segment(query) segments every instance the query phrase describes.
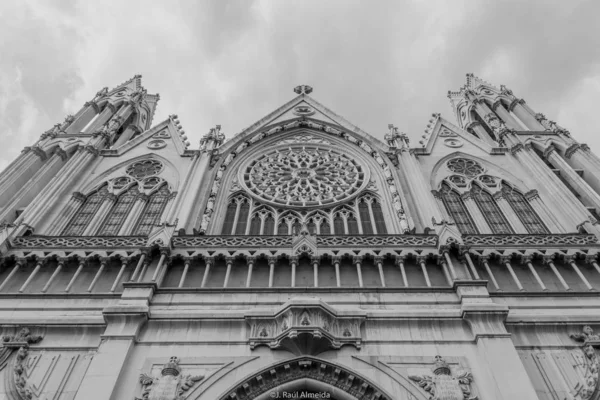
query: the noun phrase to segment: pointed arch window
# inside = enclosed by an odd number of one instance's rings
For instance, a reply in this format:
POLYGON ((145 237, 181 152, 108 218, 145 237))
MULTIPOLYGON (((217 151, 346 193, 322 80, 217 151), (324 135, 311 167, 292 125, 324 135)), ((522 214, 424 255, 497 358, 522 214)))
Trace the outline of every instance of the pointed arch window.
POLYGON ((78 236, 82 235, 96 213, 99 209, 104 199, 108 194, 107 186, 103 186, 102 188, 89 195, 63 231, 62 235, 67 236, 78 236))
POLYGON ((285 220, 281 220, 279 223, 277 230, 277 235, 289 235, 289 228, 287 223, 285 220))
POLYGON ((227 208, 223 226, 222 233, 224 235, 231 235, 234 224, 236 214, 237 210, 237 203, 233 198, 229 204, 227 208))
POLYGON ((387 230, 381 204, 375 199, 371 204, 372 211, 373 211, 375 226, 378 234, 387 234, 387 230))
POLYGON ((248 222, 250 207, 248 200, 245 198, 240 206, 238 219, 235 232, 236 235, 242 235, 246 234, 246 230, 248 222))
POLYGON ((509 204, 528 232, 532 234, 543 234, 550 233, 548 229, 527 200, 524 195, 523 195, 504 183, 502 185, 502 191, 506 200, 509 204))
POLYGON ((359 203, 358 207, 359 209, 359 214, 362 226, 363 234, 373 234, 373 228, 371 222, 370 214, 369 210, 369 206, 366 199, 362 199, 359 203))
POLYGON ((130 212, 135 202, 137 197, 140 193, 136 184, 118 196, 116 201, 99 228, 97 235, 100 236, 116 236, 119 232, 130 212))
POLYGON ((252 235, 258 235, 260 234, 261 222, 260 215, 256 214, 252 217, 250 225, 250 230, 249 234, 252 235))
POLYGON ((442 184, 441 193, 443 203, 448 212, 456 224, 457 227, 462 234, 477 234, 479 233, 459 194, 452 190, 447 183, 442 184))
POLYGON ((346 233, 345 230, 344 221, 342 215, 338 211, 335 215, 334 220, 334 233, 338 235, 342 235, 346 233))
POLYGON ((358 223, 354 215, 349 215, 347 220, 348 222, 348 230, 350 235, 358 235, 359 233, 358 223))
POLYGON ((331 227, 329 221, 325 219, 324 218, 321 224, 320 231, 321 236, 322 235, 330 235, 331 233, 331 227))
POLYGON ((271 214, 269 214, 265 220, 263 234, 266 235, 273 235, 274 233, 275 220, 271 214))
POLYGON ((482 189, 477 185, 473 185, 471 192, 474 200, 484 217, 489 226, 494 234, 510 234, 514 232, 494 199, 492 195, 482 189))
POLYGON ((148 235, 154 227, 158 224, 168 202, 170 195, 167 185, 162 185, 159 189, 150 196, 139 218, 135 228, 134 227, 133 235, 148 235))

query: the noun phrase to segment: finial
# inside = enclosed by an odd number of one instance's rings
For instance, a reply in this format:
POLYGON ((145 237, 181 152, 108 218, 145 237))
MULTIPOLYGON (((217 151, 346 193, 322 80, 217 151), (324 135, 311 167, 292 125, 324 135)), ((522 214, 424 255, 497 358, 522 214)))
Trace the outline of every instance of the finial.
POLYGON ((314 89, 310 86, 306 85, 300 85, 294 88, 294 92, 298 94, 310 94, 313 90, 314 89))

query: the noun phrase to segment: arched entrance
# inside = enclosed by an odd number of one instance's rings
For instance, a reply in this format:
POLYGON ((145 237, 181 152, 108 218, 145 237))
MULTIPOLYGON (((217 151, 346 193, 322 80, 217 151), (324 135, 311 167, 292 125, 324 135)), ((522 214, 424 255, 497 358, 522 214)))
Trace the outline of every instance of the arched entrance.
POLYGON ((362 399, 377 400, 393 400, 390 396, 386 394, 369 381, 352 371, 327 361, 311 357, 300 357, 273 365, 240 381, 223 395, 219 400, 250 400, 285 399, 319 399, 352 400, 362 399))

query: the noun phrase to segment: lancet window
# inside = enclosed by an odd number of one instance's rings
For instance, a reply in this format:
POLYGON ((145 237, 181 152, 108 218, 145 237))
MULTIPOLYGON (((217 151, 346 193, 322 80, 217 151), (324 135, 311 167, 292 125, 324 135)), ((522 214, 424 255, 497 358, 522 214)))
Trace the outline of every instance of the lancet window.
POLYGON ((462 199, 460 195, 447 184, 443 182, 441 190, 441 198, 446 209, 456 224, 457 227, 462 234, 477 234, 478 231, 462 199))
POLYGON ((533 233, 549 233, 548 229, 527 199, 523 194, 497 177, 486 173, 485 169, 475 160, 463 158, 456 158, 447 162, 447 168, 455 174, 444 179, 439 192, 439 198, 447 212, 454 220, 461 233, 466 234, 474 234, 489 229, 494 234, 533 233), (515 232, 509 221, 513 221, 517 218, 521 221, 527 232, 515 232), (474 221, 481 221, 482 216, 486 223, 479 227, 474 221), (474 217, 473 212, 477 213, 479 219, 474 217), (502 192, 500 196, 496 196, 498 190, 502 192))
POLYGON ((514 233, 511 227, 494 199, 491 194, 485 191, 477 185, 473 185, 471 192, 474 200, 484 217, 490 228, 494 234, 509 234, 514 233))
POLYGON ((102 223, 97 234, 99 236, 114 236, 118 234, 130 212, 137 198, 140 193, 136 184, 123 193, 119 195, 113 206, 102 223))
POLYGON ((523 224, 529 233, 534 234, 543 234, 550 233, 546 226, 531 206, 525 197, 525 196, 508 185, 504 183, 502 185, 502 190, 504 197, 511 207, 519 219, 523 224))
POLYGON ((158 224, 162 215, 171 196, 166 184, 163 184, 159 189, 150 196, 138 221, 134 230, 134 235, 148 235, 154 226, 158 224))
POLYGON ((89 195, 66 226, 61 235, 66 236, 79 236, 84 234, 92 236, 143 235, 148 235, 154 226, 158 224, 171 196, 170 192, 165 182, 159 178, 155 177, 148 178, 138 183, 133 184, 119 194, 115 200, 108 200, 112 195, 111 190, 116 191, 123 190, 132 180, 127 177, 120 177, 111 181, 89 195), (114 201, 109 210, 101 208, 105 201, 114 201), (98 228, 90 232, 86 232, 94 221, 98 221, 98 228), (125 229, 129 232, 121 232, 128 219, 132 219, 127 225, 134 228, 125 229), (141 190, 155 190, 148 196, 142 194, 141 190), (146 203, 137 207, 138 212, 134 212, 135 206, 138 201, 146 203))
POLYGON ((85 230, 96 214, 105 199, 109 194, 106 184, 105 185, 87 197, 83 205, 81 205, 78 211, 67 225, 62 235, 67 236, 79 236, 83 234, 85 230))
POLYGON ((299 233, 304 225, 312 235, 331 235, 386 234, 387 230, 382 207, 379 199, 374 195, 367 193, 354 202, 339 206, 335 208, 313 211, 309 213, 290 210, 278 209, 256 202, 243 194, 239 194, 231 198, 226 209, 221 233, 225 235, 294 235, 299 233))

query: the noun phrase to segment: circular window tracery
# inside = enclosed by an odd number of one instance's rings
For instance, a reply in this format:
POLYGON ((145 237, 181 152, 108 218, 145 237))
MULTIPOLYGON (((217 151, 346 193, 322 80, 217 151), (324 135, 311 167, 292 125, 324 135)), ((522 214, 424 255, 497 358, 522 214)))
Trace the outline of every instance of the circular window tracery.
POLYGON ((161 171, 163 167, 162 163, 156 160, 145 160, 139 161, 133 163, 127 167, 126 172, 129 175, 135 178, 140 179, 150 176, 157 175, 161 171))
POLYGON ((462 158, 455 158, 447 162, 447 168, 452 171, 456 173, 464 175, 470 178, 472 178, 484 172, 483 168, 480 164, 473 160, 462 158))
POLYGON ((248 167, 242 170, 242 180, 246 189, 263 200, 271 203, 295 206, 308 206, 331 205, 345 200, 357 193, 369 182, 367 170, 345 155, 330 149, 325 149, 317 147, 304 147, 300 148, 290 148, 283 150, 275 150, 252 161, 248 167))

